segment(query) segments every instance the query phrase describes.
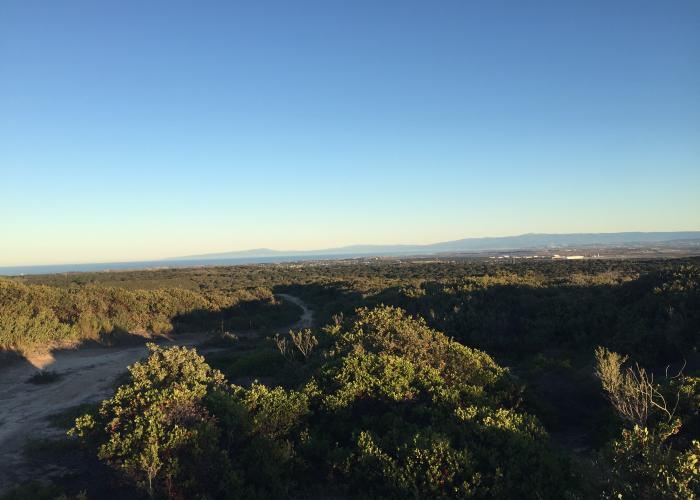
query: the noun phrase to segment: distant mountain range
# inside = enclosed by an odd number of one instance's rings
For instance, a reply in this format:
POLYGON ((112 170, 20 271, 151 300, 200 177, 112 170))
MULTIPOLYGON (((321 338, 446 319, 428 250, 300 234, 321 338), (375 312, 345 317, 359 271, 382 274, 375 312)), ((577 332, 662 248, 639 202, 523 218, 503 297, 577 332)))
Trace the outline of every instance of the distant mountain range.
POLYGON ((670 250, 673 255, 679 248, 694 256, 700 254, 700 231, 686 232, 645 232, 552 234, 527 234, 505 237, 471 238, 425 245, 357 245, 334 248, 304 251, 257 249, 187 256, 155 261, 90 263, 22 266, 0 266, 0 276, 8 275, 37 274, 171 268, 199 266, 256 264, 331 259, 344 259, 368 257, 392 257, 471 254, 486 254, 502 252, 551 250, 550 254, 558 249, 570 251, 574 249, 612 249, 616 247, 630 249, 649 249, 670 250))
POLYGON ((424 245, 355 245, 333 248, 303 251, 285 250, 275 250, 266 248, 186 256, 169 259, 174 261, 280 257, 307 256, 323 256, 424 255, 448 253, 499 251, 595 246, 606 247, 626 245, 661 245, 700 246, 700 231, 688 231, 684 232, 639 232, 548 234, 529 233, 515 236, 470 238, 424 245))

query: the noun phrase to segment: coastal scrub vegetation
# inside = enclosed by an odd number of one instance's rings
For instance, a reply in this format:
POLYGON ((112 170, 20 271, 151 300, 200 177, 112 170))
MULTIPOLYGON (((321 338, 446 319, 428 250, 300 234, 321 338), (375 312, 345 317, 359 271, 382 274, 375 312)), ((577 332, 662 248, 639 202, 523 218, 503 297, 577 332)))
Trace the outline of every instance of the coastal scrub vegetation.
MULTIPOLYGON (((700 495, 700 259, 595 261, 571 262, 463 260, 374 260, 0 278, 0 346, 19 351, 39 345, 105 341, 122 335, 214 331, 227 339, 211 351, 150 346, 149 356, 132 367, 112 396, 77 418, 71 432, 88 460, 98 460, 109 473, 111 487, 126 487, 130 497, 159 498, 586 498, 695 499, 700 495), (288 330, 298 320, 301 309, 274 296, 283 292, 300 298, 314 311, 314 327, 288 330), (244 330, 256 330, 257 336, 237 335, 244 330)), ((73 478, 66 485, 67 495, 91 494, 91 488, 73 478)))
POLYGON ((359 310, 354 321, 325 328, 329 348, 311 376, 296 389, 270 388, 254 382, 249 388, 228 384, 221 373, 210 368, 197 352, 183 348, 162 349, 152 344, 149 359, 130 368, 130 380, 95 412, 79 417, 72 431, 102 459, 153 497, 263 498, 308 495, 321 490, 376 498, 498 496, 509 494, 529 499, 564 495, 570 482, 566 462, 550 447, 545 430, 536 418, 520 408, 519 389, 509 373, 483 352, 467 348, 393 307, 359 310))
POLYGON ((193 332, 261 328, 289 324, 298 317, 299 308, 293 304, 277 300, 270 289, 262 287, 248 288, 231 291, 218 291, 202 292, 177 288, 146 290, 134 290, 96 285, 59 287, 40 285, 27 285, 13 280, 0 278, 0 349, 22 351, 37 348, 72 346, 89 340, 110 343, 128 339, 130 335, 162 335, 178 332, 193 332))
POLYGON ((313 354, 313 371, 294 388, 270 387, 254 381, 248 388, 232 384, 193 349, 150 346, 151 355, 130 368, 130 380, 96 410, 79 417, 71 432, 122 478, 141 488, 149 498, 306 498, 328 493, 343 498, 695 498, 700 492, 700 444, 694 430, 682 431, 683 425, 697 419, 700 378, 675 375, 656 382, 634 377, 640 366, 624 367, 625 358, 601 348, 596 353, 596 374, 621 422, 619 435, 604 446, 585 468, 580 460, 556 446, 541 421, 526 409, 520 380, 484 352, 464 346, 393 306, 358 309, 351 319, 326 325, 321 331, 323 352, 313 354), (629 412, 630 404, 638 408, 646 405, 645 412, 629 412))

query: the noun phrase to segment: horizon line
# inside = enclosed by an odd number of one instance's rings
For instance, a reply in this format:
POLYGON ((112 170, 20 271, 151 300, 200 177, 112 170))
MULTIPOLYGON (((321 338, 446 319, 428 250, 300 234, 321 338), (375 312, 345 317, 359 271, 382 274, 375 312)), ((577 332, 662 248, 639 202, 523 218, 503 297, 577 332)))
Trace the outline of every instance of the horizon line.
MULTIPOLYGON (((279 250, 265 247, 251 248, 237 250, 217 251, 177 256, 145 259, 110 260, 22 264, 0 264, 0 269, 65 266, 76 265, 140 264, 163 262, 175 262, 198 258, 203 260, 210 259, 223 258, 216 255, 266 251, 277 253, 276 257, 313 256, 313 252, 321 252, 338 251, 360 247, 425 247, 470 240, 483 240, 509 238, 516 238, 526 236, 541 236, 616 235, 639 234, 639 235, 681 233, 697 233, 700 238, 700 229, 694 230, 635 231, 585 232, 567 232, 563 233, 547 232, 529 232, 496 236, 474 236, 427 243, 357 243, 333 247, 319 248, 307 250, 279 250)), ((256 258, 254 254, 240 258, 256 258)), ((258 258, 272 258, 272 256, 259 256, 258 258)), ((453 253, 460 253, 458 250, 453 253)), ((229 257, 233 259, 237 257, 229 257)))

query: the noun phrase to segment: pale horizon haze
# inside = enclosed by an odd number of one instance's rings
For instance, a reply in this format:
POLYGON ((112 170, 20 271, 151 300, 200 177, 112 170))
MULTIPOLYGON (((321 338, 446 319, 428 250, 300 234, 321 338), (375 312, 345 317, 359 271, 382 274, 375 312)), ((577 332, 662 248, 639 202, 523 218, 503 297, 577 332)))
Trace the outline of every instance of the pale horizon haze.
POLYGON ((260 248, 308 250, 359 244, 424 244, 473 237, 544 233, 700 230, 700 1, 461 2, 396 1, 120 2, 7 0, 0 5, 0 266, 155 260, 180 256, 260 248))

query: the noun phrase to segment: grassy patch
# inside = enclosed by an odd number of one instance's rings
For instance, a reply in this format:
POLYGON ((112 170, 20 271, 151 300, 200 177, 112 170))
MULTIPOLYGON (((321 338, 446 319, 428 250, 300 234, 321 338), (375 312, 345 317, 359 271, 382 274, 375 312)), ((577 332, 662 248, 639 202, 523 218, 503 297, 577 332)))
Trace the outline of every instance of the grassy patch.
POLYGON ((87 494, 84 490, 79 492, 75 495, 71 495, 67 494, 62 486, 52 483, 44 484, 38 481, 32 480, 19 485, 9 490, 0 496, 0 500, 25 500, 29 499, 36 500, 87 500, 87 494))
POLYGON ((8 491, 4 494, 0 496, 0 500, 24 500, 28 499, 41 500, 54 500, 64 493, 63 489, 55 485, 51 484, 47 485, 41 483, 37 481, 32 481, 27 483, 17 486, 8 491))
POLYGON ((63 411, 50 416, 48 418, 49 423, 54 427, 62 429, 69 429, 74 425, 76 418, 77 418, 87 413, 91 413, 97 410, 99 403, 85 403, 67 409, 63 411))
POLYGON ((40 370, 37 372, 28 379, 29 383, 40 385, 52 383, 57 381, 63 376, 55 371, 47 370, 40 370))
POLYGON ((226 348, 231 347, 236 347, 239 341, 238 336, 229 332, 225 332, 222 334, 217 334, 213 335, 209 338, 200 344, 200 347, 222 347, 226 348))
POLYGON ((34 438, 27 441, 24 447, 24 455, 31 459, 46 459, 52 457, 63 455, 69 452, 74 451, 79 449, 79 444, 77 440, 65 438, 54 439, 46 438, 34 438))

